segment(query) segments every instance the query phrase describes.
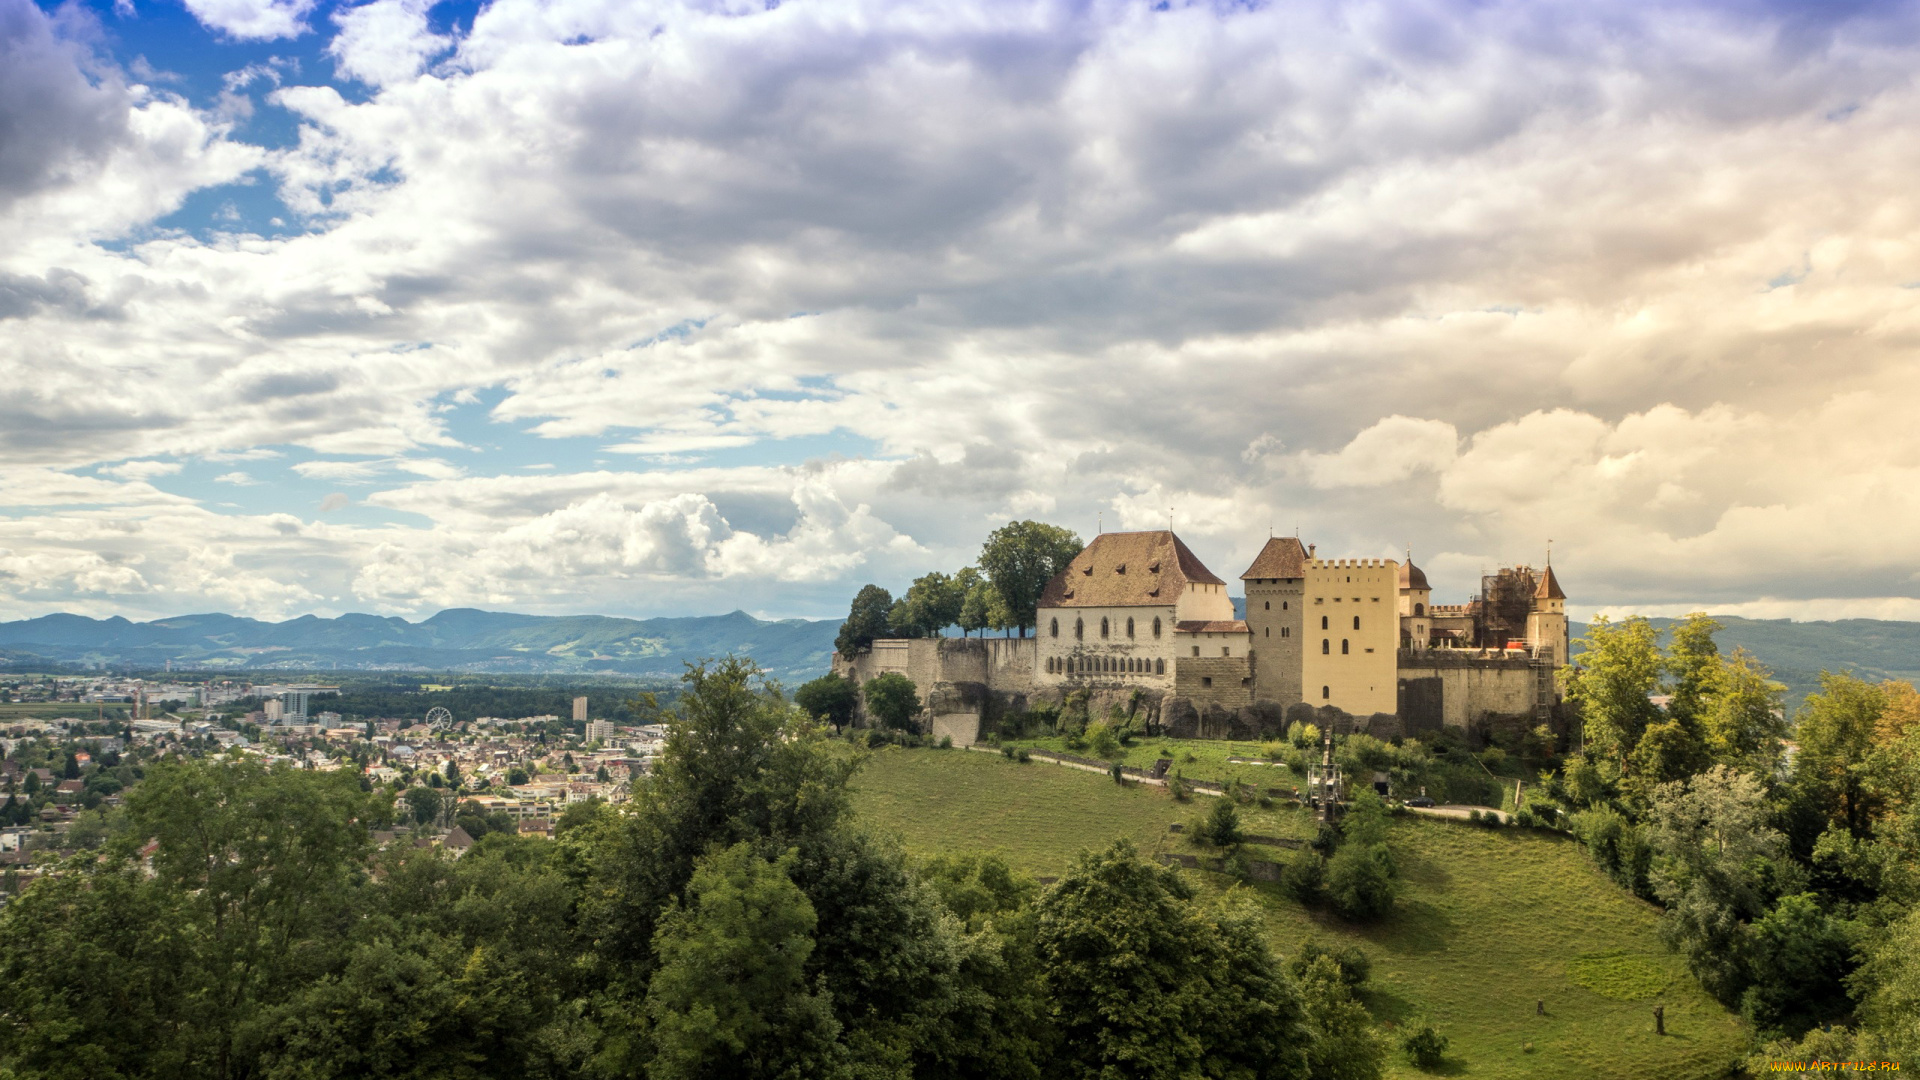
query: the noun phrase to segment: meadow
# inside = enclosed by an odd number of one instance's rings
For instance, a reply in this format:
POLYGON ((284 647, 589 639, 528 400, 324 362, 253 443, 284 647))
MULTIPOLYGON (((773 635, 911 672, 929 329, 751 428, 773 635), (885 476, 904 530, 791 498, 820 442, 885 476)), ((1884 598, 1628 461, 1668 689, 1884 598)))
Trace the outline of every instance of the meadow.
MULTIPOLYGON (((1204 890, 1246 888, 1262 905, 1275 951, 1290 955, 1309 939, 1363 947, 1374 963, 1368 1003, 1377 1019, 1396 1028, 1416 1019, 1434 1023, 1452 1042, 1440 1075, 1495 1078, 1720 1077, 1744 1053, 1745 1037, 1739 1021, 1704 993, 1657 938, 1658 910, 1623 893, 1595 869, 1575 842, 1553 834, 1399 816, 1388 838, 1401 870, 1401 892, 1393 913, 1376 924, 1355 925, 1297 904, 1269 885, 1236 886, 1223 875, 1186 871, 1204 890), (1653 1033, 1652 1007, 1664 1006, 1667 1036, 1653 1033)), ((1117 784, 1104 776, 1035 761, 1024 764, 977 751, 888 749, 875 751, 854 782, 856 811, 869 828, 898 837, 908 852, 921 857, 972 850, 1001 852, 1012 864, 1040 878, 1062 874, 1077 854, 1128 836, 1144 854, 1194 850, 1167 826, 1197 820, 1210 804, 1205 797, 1179 803, 1159 787, 1117 784)), ((1314 834, 1310 813, 1280 802, 1270 809, 1248 808, 1243 818, 1248 832, 1298 838, 1314 834)), ((1199 755, 1239 756, 1238 744, 1180 741, 1199 755)), ((1425 1076, 1394 1054, 1389 1076, 1425 1076)))

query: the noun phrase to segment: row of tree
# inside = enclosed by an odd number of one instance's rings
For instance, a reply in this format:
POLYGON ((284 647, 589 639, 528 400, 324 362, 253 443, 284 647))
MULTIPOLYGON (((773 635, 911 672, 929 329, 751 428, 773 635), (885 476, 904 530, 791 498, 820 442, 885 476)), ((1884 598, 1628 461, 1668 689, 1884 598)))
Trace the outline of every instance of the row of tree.
POLYGON ((1378 1075, 1379 1044, 1337 963, 1324 957, 1290 974, 1269 947, 1260 913, 1243 897, 1204 897, 1124 843, 1084 857, 1047 890, 992 857, 916 862, 850 823, 848 782, 862 760, 854 747, 831 741, 747 662, 730 660, 689 672, 657 771, 623 809, 583 804, 568 810, 553 843, 490 830, 460 859, 406 844, 377 852, 372 834, 400 812, 444 812, 446 804, 396 807, 390 792, 365 789, 350 772, 297 771, 237 758, 157 764, 129 795, 103 846, 37 882, 0 912, 0 1075, 24 1078, 647 1077, 657 1080, 744 1078, 1332 1077, 1378 1075))
POLYGON ((1029 520, 1012 522, 988 535, 976 567, 968 565, 951 575, 936 571, 917 578, 897 600, 885 588, 870 584, 858 591, 835 644, 839 652, 849 659, 882 637, 935 637, 950 627, 958 627, 965 634, 990 630, 1017 631, 1023 636, 1034 627, 1038 600, 1047 583, 1067 566, 1084 547, 1077 534, 1063 528, 1029 520))
POLYGON ((1535 809, 1564 813, 1597 861, 1624 886, 1665 906, 1664 930, 1705 988, 1742 1013, 1763 1035, 1808 1043, 1773 1046, 1770 1055, 1796 1060, 1844 1049, 1847 1057, 1920 1057, 1920 718, 1920 695, 1907 683, 1872 684, 1850 675, 1827 673, 1789 725, 1781 705, 1783 688, 1745 652, 1722 655, 1713 640, 1719 624, 1696 614, 1674 628, 1665 649, 1646 619, 1597 620, 1565 679, 1583 722, 1583 744, 1533 800, 1535 809))

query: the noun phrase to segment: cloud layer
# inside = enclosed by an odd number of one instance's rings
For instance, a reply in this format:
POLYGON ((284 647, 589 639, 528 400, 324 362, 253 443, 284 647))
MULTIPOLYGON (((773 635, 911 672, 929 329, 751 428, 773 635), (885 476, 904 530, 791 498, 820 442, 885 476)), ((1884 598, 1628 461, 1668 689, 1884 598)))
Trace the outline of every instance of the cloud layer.
POLYGON ((0 615, 54 610, 422 611, 445 604, 663 614, 738 606, 779 614, 837 614, 851 586, 966 562, 987 529, 1018 515, 1092 528, 1176 525, 1220 574, 1236 575, 1270 530, 1300 529, 1327 553, 1414 554, 1451 600, 1500 562, 1553 556, 1580 609, 1765 603, 1782 614, 1897 611, 1920 592, 1916 201, 1919 15, 1905 3, 1814 13, 1790 6, 1591 4, 699 3, 501 0, 449 26, 423 1, 190 3, 211 41, 323 38, 325 63, 258 68, 236 54, 223 95, 200 99, 132 71, 83 19, 0 0, 0 455, 12 479, 0 531, 0 615), (282 117, 289 137, 252 142, 237 117, 282 117), (223 197, 236 209, 197 226, 163 223, 223 197))

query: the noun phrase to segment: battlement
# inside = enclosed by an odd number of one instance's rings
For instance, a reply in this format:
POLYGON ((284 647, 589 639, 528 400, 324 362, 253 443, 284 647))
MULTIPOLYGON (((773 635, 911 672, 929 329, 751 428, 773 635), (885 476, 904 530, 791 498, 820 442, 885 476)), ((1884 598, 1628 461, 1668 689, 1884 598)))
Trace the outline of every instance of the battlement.
POLYGON ((1387 569, 1392 560, 1376 558, 1350 558, 1324 559, 1314 558, 1310 564, 1313 569, 1387 569))

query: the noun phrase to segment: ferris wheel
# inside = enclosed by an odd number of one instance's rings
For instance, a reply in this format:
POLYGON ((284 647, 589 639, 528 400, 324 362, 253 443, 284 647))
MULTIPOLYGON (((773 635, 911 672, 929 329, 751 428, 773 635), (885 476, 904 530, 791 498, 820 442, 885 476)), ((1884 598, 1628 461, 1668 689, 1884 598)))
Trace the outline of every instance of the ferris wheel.
POLYGON ((451 711, 443 706, 435 706, 428 710, 425 717, 425 721, 431 731, 450 731, 453 727, 453 717, 451 711))

